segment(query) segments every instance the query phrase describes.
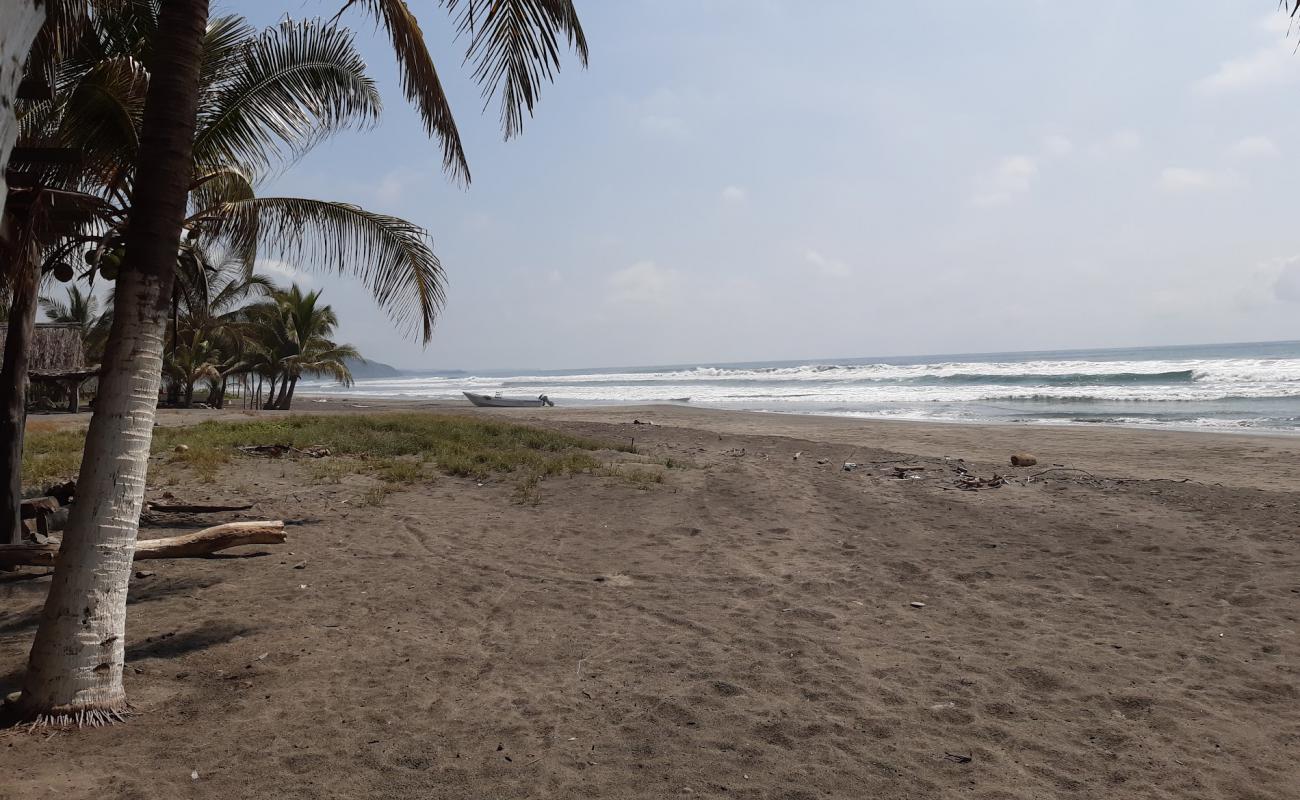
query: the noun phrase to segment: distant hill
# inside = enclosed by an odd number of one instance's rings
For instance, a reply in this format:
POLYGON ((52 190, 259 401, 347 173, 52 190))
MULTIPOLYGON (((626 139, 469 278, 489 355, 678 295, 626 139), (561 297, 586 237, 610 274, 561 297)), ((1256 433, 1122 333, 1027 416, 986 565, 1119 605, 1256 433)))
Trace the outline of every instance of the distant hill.
POLYGON ((403 373, 391 365, 367 359, 356 359, 348 358, 345 362, 354 379, 361 380, 400 377, 403 373))

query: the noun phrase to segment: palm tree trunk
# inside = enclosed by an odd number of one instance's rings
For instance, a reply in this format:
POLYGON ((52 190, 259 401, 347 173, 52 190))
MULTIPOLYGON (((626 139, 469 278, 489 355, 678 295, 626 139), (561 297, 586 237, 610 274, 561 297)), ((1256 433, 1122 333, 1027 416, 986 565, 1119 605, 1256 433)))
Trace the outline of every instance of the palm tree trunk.
POLYGON ((263 408, 269 410, 275 410, 275 403, 277 384, 277 376, 273 375, 269 378, 266 401, 263 408))
POLYGON ((128 256, 118 280, 115 312, 95 409, 86 438, 77 498, 56 561, 56 569, 40 619, 16 711, 22 718, 55 724, 109 721, 127 709, 122 677, 125 646, 126 597, 142 504, 161 373, 166 316, 192 170, 192 145, 196 122, 201 43, 208 18, 208 0, 163 0, 152 58, 126 249, 128 256))
POLYGON ((275 410, 285 410, 287 407, 287 398, 290 385, 290 377, 287 375, 281 379, 281 384, 278 395, 276 399, 275 406, 275 410))
POLYGON ((290 410, 298 378, 294 376, 289 383, 287 393, 282 406, 283 410, 290 410))
POLYGON ((0 543, 20 544, 22 537, 20 511, 22 482, 21 463, 25 431, 28 372, 28 357, 33 336, 39 281, 31 247, 22 246, 13 248, 17 253, 11 266, 14 271, 14 279, 11 284, 12 298, 0 378, 0 444, 0 473, 4 478, 0 491, 0 543))
POLYGON ((192 379, 187 379, 184 396, 184 408, 192 408, 195 384, 196 382, 192 379))
MULTIPOLYGON (((173 280, 171 293, 170 344, 170 361, 172 365, 176 366, 176 357, 178 338, 179 292, 173 280)), ((179 404, 180 396, 180 383, 173 377, 168 383, 168 405, 175 406, 179 404)), ((189 396, 192 396, 192 383, 189 388, 189 396)), ((187 399, 187 408, 189 403, 187 399)))
POLYGON ((277 403, 277 410, 284 410, 288 408, 288 400, 291 383, 291 379, 287 376, 282 379, 282 383, 277 403))
POLYGON ((34 0, 6 0, 0 26, 0 217, 2 219, 8 190, 4 178, 11 150, 16 140, 18 132, 15 116, 17 88, 22 79, 30 48, 46 17, 45 3, 34 0))

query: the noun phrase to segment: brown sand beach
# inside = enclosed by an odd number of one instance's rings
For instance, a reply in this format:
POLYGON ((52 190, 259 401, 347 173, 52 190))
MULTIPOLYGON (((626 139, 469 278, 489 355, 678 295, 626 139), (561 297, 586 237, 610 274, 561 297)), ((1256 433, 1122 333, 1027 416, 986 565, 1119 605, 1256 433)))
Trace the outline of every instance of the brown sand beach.
MULTIPOLYGON (((244 513, 145 518, 144 538, 240 518, 293 520, 288 545, 245 549, 262 557, 148 561, 130 587, 126 688, 140 715, 109 730, 0 737, 0 797, 771 798, 1241 798, 1289 800, 1300 795, 1300 439, 1103 429, 929 425, 643 407, 476 412, 617 442, 633 439, 655 478, 632 483, 589 474, 541 481, 534 504, 520 502, 512 480, 435 477, 363 507, 371 476, 314 481, 308 460, 237 458, 210 482, 184 481, 165 490, 190 502, 254 502, 244 513), (963 492, 958 467, 978 477, 1013 476, 1004 487, 963 492), (1008 454, 1033 451, 1037 467, 1010 468, 1008 454)), ((0 674, 12 685, 22 668, 48 577, 0 576, 0 674)), ((303 406, 322 413, 389 411, 394 404, 338 401, 303 406)), ((219 415, 161 413, 163 425, 219 415)))

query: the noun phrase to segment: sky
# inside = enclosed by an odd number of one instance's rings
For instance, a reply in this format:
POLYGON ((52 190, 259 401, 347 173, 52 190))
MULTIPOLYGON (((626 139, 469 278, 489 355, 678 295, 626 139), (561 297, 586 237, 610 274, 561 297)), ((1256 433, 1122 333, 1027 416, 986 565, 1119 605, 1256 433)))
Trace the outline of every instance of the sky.
MULTIPOLYGON (((428 229, 447 273, 449 300, 427 347, 401 334, 355 280, 316 272, 311 264, 261 263, 266 274, 321 289, 342 320, 339 337, 373 359, 415 369, 565 368, 1300 339, 1300 51, 1300 36, 1273 0, 1094 0, 1088 3, 1023 0, 941 3, 828 0, 574 0, 592 48, 588 70, 569 57, 519 138, 503 142, 495 106, 484 109, 444 10, 433 0, 409 0, 428 36, 468 151, 474 181, 466 190, 441 172, 441 154, 403 98, 388 44, 360 14, 345 14, 384 93, 385 113, 377 128, 337 135, 260 191, 341 200, 406 218, 428 229)), ((216 7, 270 25, 285 11, 297 18, 333 15, 339 3, 227 0, 216 7)))

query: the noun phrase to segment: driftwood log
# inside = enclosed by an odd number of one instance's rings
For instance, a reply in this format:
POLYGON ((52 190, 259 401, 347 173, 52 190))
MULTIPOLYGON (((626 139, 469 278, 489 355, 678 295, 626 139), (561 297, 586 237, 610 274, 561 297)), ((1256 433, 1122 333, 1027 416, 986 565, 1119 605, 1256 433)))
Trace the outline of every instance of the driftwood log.
POLYGON ((253 504, 237 505, 202 505, 170 504, 151 502, 147 502, 145 508, 149 511, 163 513, 213 513, 243 511, 253 509, 253 504))
MULTIPOLYGON (((283 521, 252 521, 229 523, 174 537, 137 541, 134 560, 202 557, 233 547, 255 544, 280 544, 286 541, 283 521)), ((53 566, 59 547, 58 541, 45 544, 19 545, 0 545, 0 567, 31 566, 53 566)))

